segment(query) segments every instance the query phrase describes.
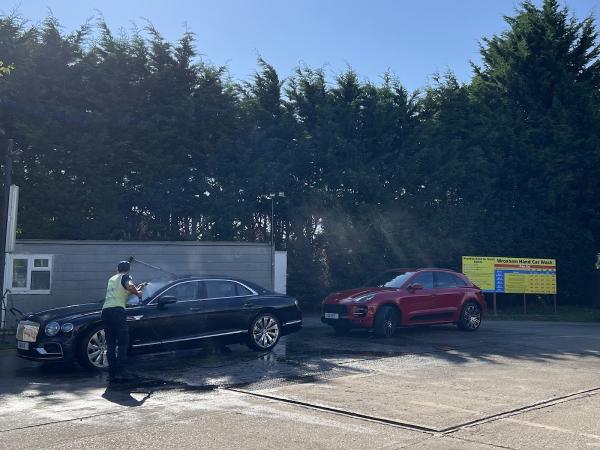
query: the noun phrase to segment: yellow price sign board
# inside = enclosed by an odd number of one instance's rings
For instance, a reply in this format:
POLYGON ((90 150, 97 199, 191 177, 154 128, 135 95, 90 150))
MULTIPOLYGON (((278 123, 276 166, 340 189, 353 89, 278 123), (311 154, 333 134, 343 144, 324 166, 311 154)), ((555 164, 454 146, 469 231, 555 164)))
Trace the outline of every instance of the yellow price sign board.
POLYGON ((556 294, 556 259, 526 258, 486 257, 463 256, 462 261, 462 271, 471 281, 485 292, 535 294, 556 294))

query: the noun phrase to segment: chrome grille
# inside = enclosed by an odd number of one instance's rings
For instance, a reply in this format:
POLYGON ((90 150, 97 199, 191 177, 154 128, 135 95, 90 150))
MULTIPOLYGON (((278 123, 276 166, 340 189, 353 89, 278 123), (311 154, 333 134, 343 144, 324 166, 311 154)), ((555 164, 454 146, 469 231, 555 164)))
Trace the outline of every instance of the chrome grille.
POLYGON ((16 339, 20 341, 29 342, 36 342, 39 329, 40 325, 38 323, 30 321, 20 321, 17 328, 16 339))
POLYGON ((360 307, 355 307, 353 311, 353 315, 356 317, 365 317, 367 313, 367 307, 365 306, 358 306, 360 307))

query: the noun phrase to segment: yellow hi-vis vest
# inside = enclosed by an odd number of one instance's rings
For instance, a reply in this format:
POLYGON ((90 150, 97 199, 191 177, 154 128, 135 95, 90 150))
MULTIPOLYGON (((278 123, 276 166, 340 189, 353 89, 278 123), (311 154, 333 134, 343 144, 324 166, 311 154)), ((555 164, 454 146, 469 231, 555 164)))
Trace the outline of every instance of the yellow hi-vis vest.
POLYGON ((127 300, 130 294, 121 284, 121 279, 126 274, 120 273, 111 277, 108 281, 106 295, 105 300, 103 305, 103 309, 107 308, 116 307, 120 307, 125 308, 126 306, 127 300))

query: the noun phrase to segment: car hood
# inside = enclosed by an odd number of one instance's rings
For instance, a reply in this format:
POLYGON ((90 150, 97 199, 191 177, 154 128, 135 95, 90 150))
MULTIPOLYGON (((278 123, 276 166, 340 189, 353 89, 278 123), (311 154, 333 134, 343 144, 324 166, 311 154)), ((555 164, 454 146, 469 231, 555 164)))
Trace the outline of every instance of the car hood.
POLYGON ((51 321, 69 321, 85 315, 90 315, 96 313, 101 314, 102 302, 96 302, 94 303, 89 303, 85 304, 73 305, 51 309, 34 313, 28 314, 23 317, 24 320, 32 320, 41 323, 47 323, 51 321))
POLYGON ((331 303, 340 303, 351 302, 355 298, 368 294, 375 293, 395 291, 397 290, 396 288, 376 287, 363 287, 359 288, 341 291, 331 294, 325 299, 324 303, 330 304, 331 303))

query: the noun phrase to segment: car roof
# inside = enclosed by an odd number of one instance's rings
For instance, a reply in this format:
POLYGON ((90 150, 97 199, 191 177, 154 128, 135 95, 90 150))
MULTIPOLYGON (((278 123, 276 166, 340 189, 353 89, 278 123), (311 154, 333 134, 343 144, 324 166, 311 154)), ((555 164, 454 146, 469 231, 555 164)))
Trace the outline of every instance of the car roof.
POLYGON ((204 274, 203 275, 197 274, 187 274, 185 275, 181 275, 171 280, 170 283, 172 283, 189 280, 200 279, 198 280, 207 279, 220 279, 236 281, 254 289, 256 291, 260 293, 267 293, 272 291, 254 282, 248 280, 233 276, 226 275, 204 274))
POLYGON ((187 274, 183 275, 179 275, 171 281, 178 281, 194 279, 221 279, 237 281, 244 283, 249 283, 249 281, 238 277, 228 275, 218 274, 187 274))
POLYGON ((229 276, 230 275, 216 274, 183 274, 177 276, 177 280, 182 279, 201 278, 205 278, 232 279, 236 280, 240 278, 237 277, 229 276))

